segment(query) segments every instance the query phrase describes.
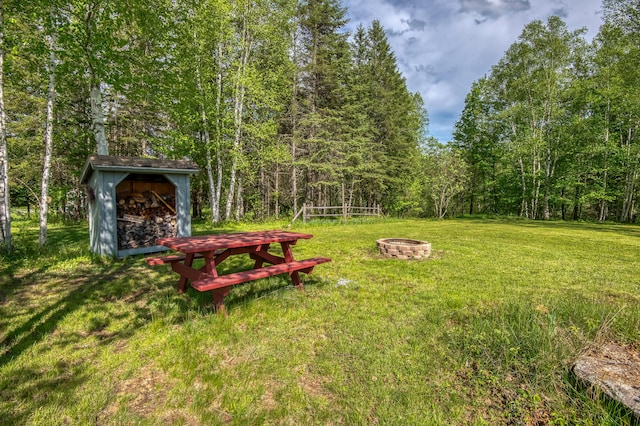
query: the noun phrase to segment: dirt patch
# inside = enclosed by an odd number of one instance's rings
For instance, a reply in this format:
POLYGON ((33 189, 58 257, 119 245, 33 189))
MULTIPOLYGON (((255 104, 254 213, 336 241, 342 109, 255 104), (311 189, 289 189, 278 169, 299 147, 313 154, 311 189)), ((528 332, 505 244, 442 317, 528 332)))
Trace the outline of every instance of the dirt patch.
POLYGON ((260 400, 262 408, 267 411, 272 411, 278 407, 278 401, 276 397, 276 393, 278 388, 278 386, 275 381, 270 381, 266 387, 265 385, 265 393, 261 396, 260 400))
POLYGON ((465 420, 464 424, 476 423, 480 419, 489 424, 515 425, 522 426, 539 426, 551 424, 553 419, 552 411, 544 397, 537 401, 529 397, 532 393, 526 384, 518 383, 517 379, 509 375, 500 386, 493 382, 491 373, 483 368, 475 362, 471 361, 467 363, 459 370, 455 374, 457 384, 454 388, 461 394, 466 395, 468 400, 479 400, 483 397, 483 403, 468 406, 463 415, 465 420))
POLYGON ((115 396, 114 400, 108 407, 104 409, 99 418, 98 424, 108 424, 110 418, 116 414, 121 405, 125 405, 128 410, 143 417, 148 417, 159 407, 164 407, 167 400, 167 390, 171 388, 171 384, 169 379, 164 372, 152 366, 143 366, 134 377, 121 381, 116 385, 115 396))
POLYGON ((640 418, 640 352, 636 349, 619 345, 614 343, 608 343, 590 348, 575 361, 573 371, 576 377, 588 385, 594 390, 598 390, 627 407, 640 418))
POLYGON ((303 390, 305 394, 314 397, 323 399, 327 401, 332 401, 334 398, 333 394, 327 390, 326 386, 329 381, 328 378, 305 372, 298 378, 298 386, 303 390))
POLYGON ((146 296, 148 295, 148 289, 140 289, 138 290, 126 295, 121 299, 123 303, 128 304, 134 304, 139 307, 143 307, 146 306, 147 302, 146 296))

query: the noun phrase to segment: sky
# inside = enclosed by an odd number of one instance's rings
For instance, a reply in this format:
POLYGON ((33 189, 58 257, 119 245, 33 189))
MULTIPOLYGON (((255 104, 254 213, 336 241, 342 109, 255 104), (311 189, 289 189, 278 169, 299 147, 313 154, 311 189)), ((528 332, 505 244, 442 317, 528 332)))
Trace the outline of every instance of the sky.
POLYGON ((589 42, 596 35, 602 22, 601 0, 342 0, 342 5, 347 8, 348 23, 346 29, 353 32, 360 23, 367 29, 376 18, 381 23, 397 59, 398 68, 407 80, 408 90, 421 93, 429 116, 429 135, 444 143, 452 139, 453 128, 463 109, 465 98, 473 82, 490 72, 492 65, 497 64, 511 44, 515 42, 526 25, 535 20, 545 21, 549 16, 556 15, 561 17, 571 31, 584 27, 588 30, 585 37, 589 42))

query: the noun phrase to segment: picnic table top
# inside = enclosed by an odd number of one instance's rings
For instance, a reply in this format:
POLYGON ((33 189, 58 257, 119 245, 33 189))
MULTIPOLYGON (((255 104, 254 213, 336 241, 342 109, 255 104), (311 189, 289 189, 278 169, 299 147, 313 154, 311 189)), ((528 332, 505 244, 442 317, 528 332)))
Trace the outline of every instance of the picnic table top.
POLYGON ((310 239, 314 235, 285 231, 274 230, 270 231, 261 231, 225 234, 216 234, 192 236, 188 237, 172 237, 158 238, 156 242, 173 250, 185 253, 195 253, 208 251, 212 251, 220 249, 245 247, 271 243, 294 242, 300 239, 310 239))

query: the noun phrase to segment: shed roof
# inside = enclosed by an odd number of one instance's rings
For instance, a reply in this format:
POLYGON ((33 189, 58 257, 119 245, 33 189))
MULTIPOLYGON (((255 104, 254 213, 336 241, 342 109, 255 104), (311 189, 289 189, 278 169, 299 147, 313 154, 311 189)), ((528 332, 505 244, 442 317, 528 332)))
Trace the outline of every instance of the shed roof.
POLYGON ((196 173, 200 170, 195 162, 183 160, 173 160, 130 157, 125 157, 102 155, 94 155, 88 157, 81 175, 81 183, 86 183, 94 170, 121 171, 143 173, 159 173, 190 174, 196 173))

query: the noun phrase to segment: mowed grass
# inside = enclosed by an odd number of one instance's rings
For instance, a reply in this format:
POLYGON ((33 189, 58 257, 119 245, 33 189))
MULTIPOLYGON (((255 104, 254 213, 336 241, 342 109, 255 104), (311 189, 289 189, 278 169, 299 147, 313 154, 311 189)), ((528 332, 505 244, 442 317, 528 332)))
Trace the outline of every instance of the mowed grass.
MULTIPOLYGON (((0 260, 0 424, 175 424, 179 425, 264 424, 632 424, 630 414, 604 399, 592 399, 570 374, 571 362, 589 346, 611 342, 640 347, 640 227, 512 220, 459 219, 447 221, 395 220, 344 224, 327 222, 294 225, 291 230, 312 233, 315 238, 298 242, 293 251, 298 259, 322 255, 334 259, 303 278, 306 292, 292 289, 288 277, 277 277, 235 287, 227 299, 228 318, 215 314, 209 295, 193 291, 180 295, 175 290, 177 277, 168 266, 148 267, 141 256, 114 262, 90 256, 86 226, 53 226, 50 249, 36 249, 37 225, 24 219, 13 222, 17 252, 0 260), (385 260, 376 254, 375 240, 387 237, 428 240, 434 248, 432 259, 424 261, 385 260)), ((228 225, 223 230, 196 223, 193 233, 202 233, 284 228, 286 223, 228 225)), ((249 258, 239 257, 225 264, 228 269, 250 267, 249 258)))

